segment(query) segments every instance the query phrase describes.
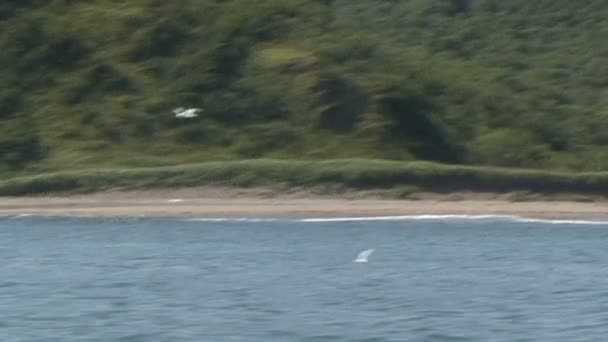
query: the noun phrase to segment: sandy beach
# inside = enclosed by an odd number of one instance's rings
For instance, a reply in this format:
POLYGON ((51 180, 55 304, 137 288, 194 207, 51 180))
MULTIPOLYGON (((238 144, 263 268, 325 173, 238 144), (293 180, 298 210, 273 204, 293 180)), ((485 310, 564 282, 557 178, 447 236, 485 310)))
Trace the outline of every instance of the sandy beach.
POLYGON ((400 216, 419 215, 503 215, 550 219, 608 219, 608 202, 544 201, 516 202, 503 199, 495 195, 472 194, 458 196, 440 195, 426 195, 417 200, 405 200, 374 198, 370 196, 317 195, 308 193, 279 194, 257 190, 242 190, 202 188, 192 189, 110 192, 83 195, 61 196, 13 197, 0 197, 0 216, 26 215, 90 217, 223 218, 316 218, 400 216))

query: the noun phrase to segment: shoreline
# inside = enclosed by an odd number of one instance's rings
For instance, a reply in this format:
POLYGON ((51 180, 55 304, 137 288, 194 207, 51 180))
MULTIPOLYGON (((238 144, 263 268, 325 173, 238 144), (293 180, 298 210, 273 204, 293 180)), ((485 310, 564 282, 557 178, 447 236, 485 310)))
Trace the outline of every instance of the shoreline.
POLYGON ((399 217, 432 215, 437 216, 501 216, 537 219, 574 220, 608 220, 608 201, 583 202, 560 200, 510 201, 500 195, 474 193, 441 195, 435 194, 422 194, 416 199, 389 199, 363 193, 331 195, 324 195, 301 192, 279 194, 261 189, 250 189, 194 188, 138 191, 119 191, 67 196, 0 197, 0 216, 103 217, 129 218, 134 217, 168 218, 229 219, 249 218, 254 219, 309 219, 399 217))

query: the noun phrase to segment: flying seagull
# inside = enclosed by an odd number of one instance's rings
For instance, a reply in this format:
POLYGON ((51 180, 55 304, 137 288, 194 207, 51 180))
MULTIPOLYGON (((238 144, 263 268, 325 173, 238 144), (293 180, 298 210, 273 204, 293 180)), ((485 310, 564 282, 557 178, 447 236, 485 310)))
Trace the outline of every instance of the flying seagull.
POLYGON ((174 114, 176 118, 185 119, 197 118, 202 111, 202 109, 198 108, 190 108, 186 109, 182 107, 173 110, 173 114, 174 114))
POLYGON ((355 260, 353 260, 353 262, 358 263, 367 263, 368 261, 369 256, 376 250, 372 249, 369 249, 363 251, 358 254, 355 260))

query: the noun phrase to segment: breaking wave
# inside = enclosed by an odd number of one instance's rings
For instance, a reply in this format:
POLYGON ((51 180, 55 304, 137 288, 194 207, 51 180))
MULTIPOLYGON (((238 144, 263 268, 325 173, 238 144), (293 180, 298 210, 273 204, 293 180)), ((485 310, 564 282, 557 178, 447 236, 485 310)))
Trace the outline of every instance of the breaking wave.
POLYGON ((608 225, 608 221, 600 220, 581 220, 559 219, 543 219, 504 215, 406 215, 404 216, 381 216, 357 217, 310 218, 292 219, 266 218, 202 218, 188 219, 188 221, 205 222, 287 222, 314 223, 349 222, 388 221, 498 221, 518 223, 533 223, 563 225, 608 225))

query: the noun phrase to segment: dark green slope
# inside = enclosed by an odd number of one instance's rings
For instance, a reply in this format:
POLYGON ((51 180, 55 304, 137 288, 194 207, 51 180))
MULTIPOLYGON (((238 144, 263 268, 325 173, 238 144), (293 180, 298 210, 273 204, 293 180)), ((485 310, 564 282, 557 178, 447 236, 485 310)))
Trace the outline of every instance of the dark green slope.
POLYGON ((410 0, 406 1, 370 0, 242 0, 122 1, 13 1, 0 4, 0 172, 16 173, 88 167, 124 167, 263 157, 305 159, 376 158, 571 170, 605 170, 608 136, 604 127, 608 113, 608 63, 608 45, 604 43, 608 27, 608 2, 591 0, 581 3, 563 0, 410 0), (205 109, 197 119, 177 120, 171 112, 175 107, 196 107, 205 109))

